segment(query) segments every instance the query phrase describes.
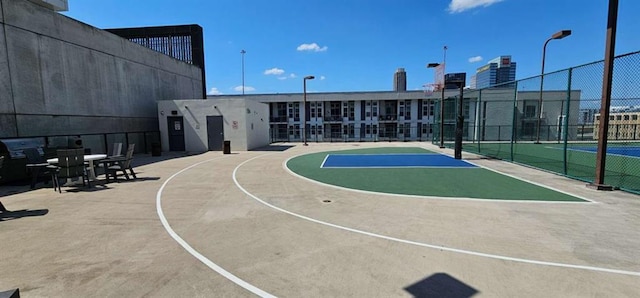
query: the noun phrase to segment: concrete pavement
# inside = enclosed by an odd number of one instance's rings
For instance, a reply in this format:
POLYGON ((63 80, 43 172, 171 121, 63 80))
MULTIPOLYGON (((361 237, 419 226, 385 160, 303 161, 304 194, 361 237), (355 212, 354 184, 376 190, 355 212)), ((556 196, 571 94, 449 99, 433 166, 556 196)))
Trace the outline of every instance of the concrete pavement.
POLYGON ((307 148, 296 144, 283 151, 249 151, 226 155, 216 152, 187 156, 136 157, 139 180, 98 186, 92 190, 54 192, 49 187, 28 191, 0 189, 0 199, 9 210, 26 209, 19 218, 0 220, 0 291, 18 287, 24 297, 244 297, 258 294, 286 297, 409 297, 413 296, 536 297, 544 296, 579 297, 590 296, 637 297, 640 280, 640 201, 638 196, 622 192, 600 192, 587 188, 584 183, 501 161, 474 159, 474 163, 590 199, 595 203, 554 203, 437 199, 365 193, 322 185, 290 174, 282 165, 288 158, 308 152, 381 146, 420 146, 437 152, 441 149, 426 143, 355 143, 321 144, 311 143, 307 148))

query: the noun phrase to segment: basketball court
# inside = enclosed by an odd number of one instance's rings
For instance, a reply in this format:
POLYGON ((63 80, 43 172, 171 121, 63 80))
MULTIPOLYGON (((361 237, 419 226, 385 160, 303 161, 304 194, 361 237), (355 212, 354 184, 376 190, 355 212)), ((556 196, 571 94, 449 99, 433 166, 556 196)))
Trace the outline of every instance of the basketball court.
POLYGON ((107 190, 59 194, 45 188, 1 198, 9 209, 48 209, 48 215, 0 221, 0 233, 3 267, 13 269, 0 271, 0 288, 20 287, 24 296, 134 296, 243 297, 260 296, 299 297, 338 296, 361 297, 446 297, 635 296, 640 278, 640 216, 640 201, 636 195, 622 192, 600 192, 586 188, 584 183, 505 162, 464 154, 462 162, 451 158, 452 151, 423 143, 358 143, 312 144, 284 144, 262 151, 238 152, 228 155, 213 152, 150 163, 137 167, 141 181, 111 184, 107 190), (422 181, 416 191, 436 190, 429 194, 408 194, 401 192, 416 181, 422 181), (574 199, 570 200, 546 200, 547 195, 574 199), (513 193, 514 199, 499 198, 499 193, 513 193), (386 190, 359 189, 363 184, 386 190), (515 183, 523 200, 509 186, 515 183), (473 186, 475 191, 462 191, 473 186))

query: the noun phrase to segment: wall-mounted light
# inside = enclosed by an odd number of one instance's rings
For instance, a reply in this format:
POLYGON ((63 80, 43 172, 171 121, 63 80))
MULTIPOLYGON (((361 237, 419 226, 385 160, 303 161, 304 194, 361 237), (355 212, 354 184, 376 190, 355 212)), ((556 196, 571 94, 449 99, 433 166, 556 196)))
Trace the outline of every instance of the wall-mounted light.
POLYGON ((160 111, 160 114, 163 115, 164 115, 164 111, 160 111))

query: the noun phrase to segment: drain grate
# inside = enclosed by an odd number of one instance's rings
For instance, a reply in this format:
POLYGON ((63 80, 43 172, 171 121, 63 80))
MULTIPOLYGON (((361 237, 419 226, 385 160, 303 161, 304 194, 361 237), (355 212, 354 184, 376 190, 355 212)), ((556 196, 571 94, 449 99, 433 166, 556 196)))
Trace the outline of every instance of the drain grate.
POLYGON ((321 202, 326 203, 330 203, 333 201, 329 200, 324 200, 321 202))

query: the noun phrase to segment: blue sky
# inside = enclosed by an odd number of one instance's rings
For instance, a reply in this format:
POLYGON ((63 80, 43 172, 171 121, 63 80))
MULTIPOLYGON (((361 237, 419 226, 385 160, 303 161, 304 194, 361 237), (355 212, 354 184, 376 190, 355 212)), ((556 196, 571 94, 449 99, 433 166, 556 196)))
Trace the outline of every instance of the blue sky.
MULTIPOLYGON (((242 59, 241 50, 245 50, 245 94, 302 92, 302 77, 313 74, 317 79, 307 82, 308 92, 375 91, 392 90, 393 74, 398 67, 407 70, 407 90, 422 90, 423 85, 434 81, 434 71, 425 67, 428 62, 442 62, 446 44, 446 72, 466 72, 468 77, 489 60, 501 55, 510 55, 517 64, 517 79, 539 75, 543 42, 558 30, 569 29, 574 33, 565 39, 551 41, 547 47, 546 73, 603 59, 604 55, 608 1, 604 0, 324 0, 297 1, 293 0, 138 0, 113 0, 91 1, 69 0, 69 11, 62 14, 99 28, 112 28, 196 24, 204 28, 207 91, 213 94, 240 94, 242 82, 242 59)), ((640 0, 620 0, 616 55, 640 50, 640 27, 635 19, 640 8, 640 0)))

